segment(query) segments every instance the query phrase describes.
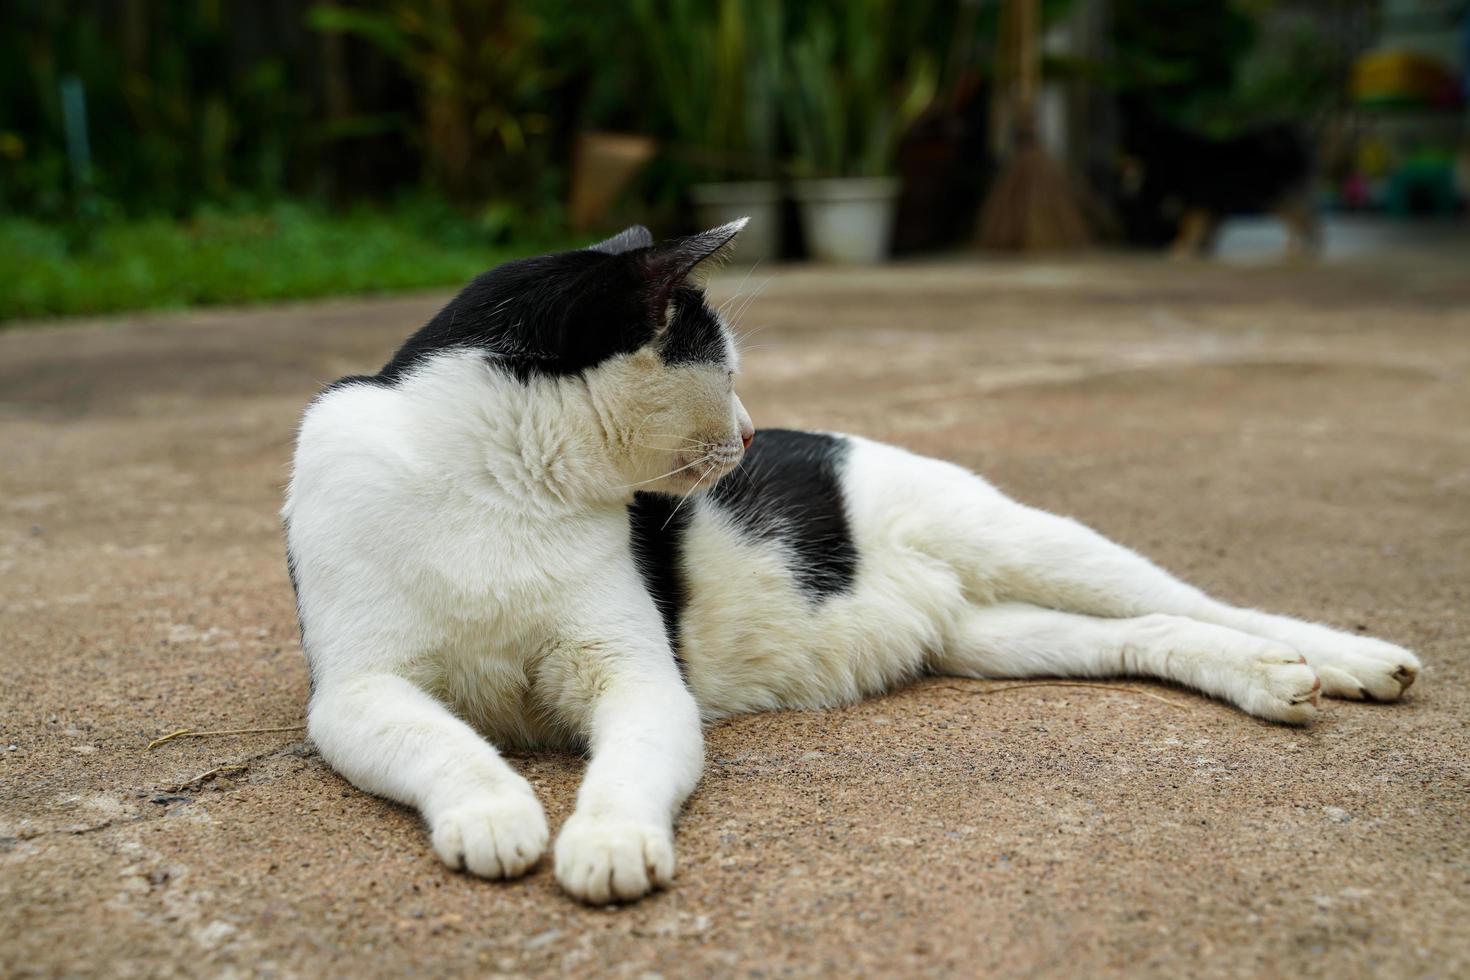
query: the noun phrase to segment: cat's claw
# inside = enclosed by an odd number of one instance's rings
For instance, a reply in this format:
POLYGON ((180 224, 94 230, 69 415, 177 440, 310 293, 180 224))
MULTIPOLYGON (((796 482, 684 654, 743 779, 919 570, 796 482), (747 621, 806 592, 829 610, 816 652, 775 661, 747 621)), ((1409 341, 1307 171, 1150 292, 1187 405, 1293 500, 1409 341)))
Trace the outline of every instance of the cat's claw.
POLYGON ((489 796, 455 805, 434 817, 431 824, 433 849, 447 866, 487 878, 512 878, 521 876, 532 868, 544 852, 549 838, 546 820, 540 803, 532 796, 523 794, 489 796))
POLYGON ((656 825, 612 819, 598 819, 574 815, 563 828, 555 846, 555 874, 562 887, 576 899, 596 905, 635 900, 655 889, 671 885, 674 876, 675 859, 671 828, 656 825))

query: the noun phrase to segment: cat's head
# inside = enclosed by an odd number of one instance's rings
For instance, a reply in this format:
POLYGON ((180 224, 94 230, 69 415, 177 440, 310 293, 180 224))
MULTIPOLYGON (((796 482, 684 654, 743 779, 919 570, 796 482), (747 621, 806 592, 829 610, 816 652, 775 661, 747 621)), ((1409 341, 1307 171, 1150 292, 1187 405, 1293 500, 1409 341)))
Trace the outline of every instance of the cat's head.
POLYGON ((509 262, 479 276, 398 351, 378 377, 390 383, 440 350, 482 350, 489 366, 516 379, 530 397, 565 399, 592 406, 613 471, 630 488, 680 494, 706 488, 739 463, 754 434, 751 421, 733 387, 739 359, 729 327, 706 301, 701 277, 732 244, 745 219, 697 234, 655 244, 648 230, 638 225, 589 248, 509 262))

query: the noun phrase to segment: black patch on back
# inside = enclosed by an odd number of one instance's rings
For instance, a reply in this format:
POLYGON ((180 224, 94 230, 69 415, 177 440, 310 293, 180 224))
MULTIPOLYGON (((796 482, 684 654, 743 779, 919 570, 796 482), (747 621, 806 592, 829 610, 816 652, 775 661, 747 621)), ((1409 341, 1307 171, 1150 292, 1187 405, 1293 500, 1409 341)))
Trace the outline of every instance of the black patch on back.
POLYGON ((630 524, 630 547, 646 587, 661 615, 668 640, 681 671, 684 663, 679 648, 680 618, 687 599, 687 588, 682 569, 683 540, 690 521, 692 503, 680 508, 681 498, 660 494, 639 492, 628 508, 630 524))
POLYGON ((814 601, 852 590, 858 567, 858 550, 852 537, 841 486, 841 473, 851 446, 845 439, 825 434, 775 429, 759 430, 739 468, 718 482, 706 499, 730 515, 749 535, 786 544, 793 554, 793 573, 799 587, 814 601))

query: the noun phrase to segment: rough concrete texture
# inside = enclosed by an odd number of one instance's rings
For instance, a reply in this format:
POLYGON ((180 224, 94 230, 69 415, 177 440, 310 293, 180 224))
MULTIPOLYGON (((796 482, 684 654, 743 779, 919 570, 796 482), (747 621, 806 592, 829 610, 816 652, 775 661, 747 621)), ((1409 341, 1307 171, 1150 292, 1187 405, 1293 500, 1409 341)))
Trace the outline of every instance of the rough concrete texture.
MULTIPOLYGON (((0 638, 0 973, 6 976, 343 975, 461 974, 662 976, 1465 975, 1470 971, 1470 734, 1470 282, 1462 257, 1328 269, 1183 268, 1116 259, 1045 265, 954 263, 851 272, 780 269, 742 317, 749 335, 743 394, 757 422, 857 431, 972 465, 1019 498, 1079 517, 1223 597, 1386 637, 1418 650, 1429 668, 1403 705, 1332 704, 1313 729, 1277 727, 1165 684, 1126 683, 1136 693, 936 680, 838 711, 743 716, 708 731, 708 773, 681 822, 678 887, 629 908, 587 910, 560 894, 545 863, 525 881, 497 885, 445 870, 431 855, 415 814, 358 792, 329 771, 296 731, 144 745, 160 732, 300 725, 307 692, 276 515, 297 415, 320 382, 375 366, 443 300, 442 295, 15 329, 0 336, 0 638)), ((582 764, 562 754, 517 756, 558 824, 567 815, 582 764)))

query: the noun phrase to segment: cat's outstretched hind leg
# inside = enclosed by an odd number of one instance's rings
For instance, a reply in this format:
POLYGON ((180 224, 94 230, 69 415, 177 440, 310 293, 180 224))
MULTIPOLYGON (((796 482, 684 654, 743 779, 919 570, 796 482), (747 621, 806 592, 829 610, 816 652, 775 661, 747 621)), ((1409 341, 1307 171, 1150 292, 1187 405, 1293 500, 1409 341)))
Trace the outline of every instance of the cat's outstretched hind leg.
POLYGON ((1256 717, 1301 725, 1316 719, 1321 682, 1297 652, 1284 644, 1183 617, 1158 614, 1127 618, 1103 618, 1063 612, 1020 603, 971 607, 960 615, 945 650, 931 659, 930 667, 940 674, 981 678, 1139 676, 1171 680, 1227 701, 1256 717))
POLYGON ((983 592, 1003 600, 1017 600, 1092 616, 1122 618, 1164 614, 1224 627, 1290 646, 1320 674, 1325 695, 1377 701, 1395 701, 1416 679, 1421 668, 1419 658, 1401 646, 1287 617, 1230 606, 1179 580, 1136 553, 1110 541, 1078 522, 1017 504, 1009 504, 1012 509, 987 532, 991 540, 978 546, 985 556, 983 592))

